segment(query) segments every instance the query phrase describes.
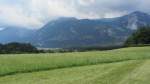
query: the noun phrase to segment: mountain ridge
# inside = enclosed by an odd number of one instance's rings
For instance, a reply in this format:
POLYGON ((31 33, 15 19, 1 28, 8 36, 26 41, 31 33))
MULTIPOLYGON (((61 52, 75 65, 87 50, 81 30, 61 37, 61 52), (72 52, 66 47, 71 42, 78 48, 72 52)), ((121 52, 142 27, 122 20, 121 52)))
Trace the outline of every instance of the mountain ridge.
POLYGON ((121 17, 112 18, 94 19, 78 19, 71 17, 62 17, 55 20, 49 22, 40 29, 35 31, 34 30, 34 34, 28 33, 27 38, 26 37, 25 42, 30 42, 36 46, 38 47, 51 48, 63 48, 70 47, 89 46, 106 46, 117 45, 121 45, 125 42, 126 38, 134 32, 137 28, 141 26, 145 26, 150 25, 150 15, 142 12, 137 11, 123 16, 121 17))
POLYGON ((136 30, 138 26, 144 26, 148 24, 150 24, 150 19, 148 14, 137 11, 126 15, 125 15, 121 17, 114 18, 94 19, 84 19, 68 18, 64 18, 64 17, 57 20, 54 21, 56 22, 51 22, 47 24, 40 30, 39 35, 37 35, 40 40, 38 40, 38 41, 42 48, 43 47, 48 47, 46 46, 53 47, 64 47, 85 46, 89 45, 94 46, 101 46, 114 45, 118 45, 123 44, 126 39, 129 35, 136 30), (144 21, 140 22, 139 21, 143 20, 143 16, 148 22, 148 23, 144 21), (147 19, 148 16, 148 21, 147 19))

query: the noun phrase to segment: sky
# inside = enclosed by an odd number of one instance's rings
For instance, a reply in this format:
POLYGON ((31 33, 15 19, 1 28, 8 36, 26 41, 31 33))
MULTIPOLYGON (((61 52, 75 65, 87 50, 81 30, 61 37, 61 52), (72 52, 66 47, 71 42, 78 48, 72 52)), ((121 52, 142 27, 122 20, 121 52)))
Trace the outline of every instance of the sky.
POLYGON ((106 18, 110 18, 117 17, 136 11, 140 11, 148 13, 150 13, 149 4, 150 4, 150 0, 0 0, 0 26, 6 25, 19 26, 25 27, 28 28, 36 29, 40 28, 48 22, 53 20, 59 17, 74 17, 80 19, 91 19, 106 18))

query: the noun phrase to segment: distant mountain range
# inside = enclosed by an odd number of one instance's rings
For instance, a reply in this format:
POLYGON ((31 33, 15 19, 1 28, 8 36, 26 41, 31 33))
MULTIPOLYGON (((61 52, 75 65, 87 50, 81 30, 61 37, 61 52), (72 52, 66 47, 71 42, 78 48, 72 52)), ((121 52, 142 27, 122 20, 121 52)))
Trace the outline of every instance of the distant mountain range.
POLYGON ((121 17, 113 18, 96 19, 94 20, 86 19, 66 18, 60 18, 56 20, 52 21, 51 21, 41 28, 42 29, 36 30, 29 30, 24 28, 10 27, 5 28, 0 30, 0 42, 4 43, 9 42, 30 42, 36 46, 38 47, 51 48, 64 48, 71 47, 98 46, 103 46, 120 45, 124 43, 127 37, 133 33, 137 28, 141 26, 145 26, 150 25, 150 15, 142 12, 137 11, 121 17))
POLYGON ((29 39, 31 38, 29 38, 31 34, 35 33, 36 31, 37 30, 32 30, 20 27, 12 26, 14 27, 10 26, 5 26, 7 27, 0 28, 1 29, 0 32, 0 43, 4 43, 15 42, 29 42, 29 39))

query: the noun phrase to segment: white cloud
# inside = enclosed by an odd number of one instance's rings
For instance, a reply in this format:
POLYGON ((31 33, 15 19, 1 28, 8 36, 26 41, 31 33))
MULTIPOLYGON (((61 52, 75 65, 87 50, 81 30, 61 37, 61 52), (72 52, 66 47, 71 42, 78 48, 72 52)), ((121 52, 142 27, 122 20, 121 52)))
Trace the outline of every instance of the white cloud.
POLYGON ((1 23, 7 24, 10 25, 16 26, 20 25, 18 26, 29 27, 35 27, 43 25, 42 24, 38 19, 33 17, 34 16, 30 16, 27 14, 25 14, 24 10, 23 10, 20 8, 19 7, 7 6, 4 5, 3 7, 1 4, 0 9, 0 19, 1 23))
POLYGON ((60 16, 67 17, 71 17, 76 15, 74 15, 75 13, 77 14, 74 8, 73 7, 69 7, 68 8, 67 3, 71 6, 70 2, 71 1, 67 0, 65 2, 62 0, 63 1, 57 0, 26 0, 28 1, 24 1, 21 3, 16 5, 15 3, 15 5, 5 4, 0 5, 0 21, 3 21, 1 22, 6 24, 13 25, 17 25, 25 27, 35 28, 39 28, 44 25, 47 21, 51 20, 60 16))
POLYGON ((87 6, 92 4, 96 2, 96 0, 78 0, 78 2, 80 5, 87 6))
POLYGON ((86 18, 94 19, 95 18, 106 18, 117 17, 125 14, 130 12, 138 10, 146 12, 150 12, 149 7, 150 1, 146 0, 104 0, 13 0, 13 2, 12 4, 12 0, 0 0, 0 22, 6 24, 13 25, 17 25, 32 28, 39 28, 45 24, 46 22, 62 16, 67 17, 86 18))

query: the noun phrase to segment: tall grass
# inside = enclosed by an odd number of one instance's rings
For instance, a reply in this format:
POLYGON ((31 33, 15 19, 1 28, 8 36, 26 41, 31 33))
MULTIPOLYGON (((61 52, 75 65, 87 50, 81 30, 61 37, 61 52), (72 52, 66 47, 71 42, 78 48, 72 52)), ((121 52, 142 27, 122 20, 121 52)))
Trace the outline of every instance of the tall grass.
POLYGON ((114 50, 108 51, 102 51, 82 52, 64 53, 46 54, 24 54, 16 55, 18 54, 6 55, 0 55, 0 76, 10 75, 12 74, 30 72, 45 70, 48 70, 62 68, 77 66, 91 65, 103 63, 109 63, 122 61, 131 60, 149 59, 150 59, 150 47, 139 47, 134 48, 134 47, 132 48, 127 48, 114 50))

